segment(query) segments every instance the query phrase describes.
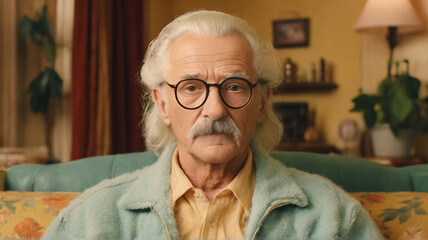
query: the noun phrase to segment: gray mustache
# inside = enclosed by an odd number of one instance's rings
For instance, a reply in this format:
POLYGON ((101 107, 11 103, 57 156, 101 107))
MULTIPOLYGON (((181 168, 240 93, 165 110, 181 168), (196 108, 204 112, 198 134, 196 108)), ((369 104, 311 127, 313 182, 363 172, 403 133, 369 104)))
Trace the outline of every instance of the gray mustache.
POLYGON ((217 133, 222 134, 227 134, 232 136, 235 141, 239 139, 240 135, 240 131, 234 122, 230 117, 226 117, 228 118, 224 118, 217 120, 212 120, 208 118, 203 118, 198 120, 191 128, 188 135, 190 138, 194 138, 198 136, 205 135, 213 134, 217 133))

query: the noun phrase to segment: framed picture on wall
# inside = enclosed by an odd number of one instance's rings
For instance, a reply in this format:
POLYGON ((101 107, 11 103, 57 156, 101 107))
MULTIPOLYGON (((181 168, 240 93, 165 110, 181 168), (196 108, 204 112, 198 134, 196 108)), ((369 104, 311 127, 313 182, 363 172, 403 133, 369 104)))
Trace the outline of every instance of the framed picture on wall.
POLYGON ((309 18, 304 18, 306 19, 301 19, 281 20, 273 22, 273 39, 275 48, 279 48, 300 47, 309 46, 309 18))

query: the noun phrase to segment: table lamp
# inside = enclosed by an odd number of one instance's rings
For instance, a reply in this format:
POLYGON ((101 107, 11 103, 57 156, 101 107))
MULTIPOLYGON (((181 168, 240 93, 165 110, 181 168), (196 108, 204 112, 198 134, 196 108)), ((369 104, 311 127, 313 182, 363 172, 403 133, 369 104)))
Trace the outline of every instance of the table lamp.
POLYGON ((388 79, 391 79, 391 69, 393 58, 393 51, 398 43, 397 34, 408 33, 421 30, 423 25, 411 3, 409 0, 367 0, 355 27, 355 30, 359 32, 371 31, 378 32, 387 32, 387 40, 389 45, 390 53, 388 64, 388 79))

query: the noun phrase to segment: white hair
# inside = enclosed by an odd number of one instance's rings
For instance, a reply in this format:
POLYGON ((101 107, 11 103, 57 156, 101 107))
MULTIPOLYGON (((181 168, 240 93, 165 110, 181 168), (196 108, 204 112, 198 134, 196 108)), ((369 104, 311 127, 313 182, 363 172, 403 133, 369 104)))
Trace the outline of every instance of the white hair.
MULTIPOLYGON (((144 124, 143 129, 147 149, 160 154, 166 146, 175 142, 175 137, 170 126, 166 126, 162 120, 159 110, 153 100, 151 94, 151 89, 165 81, 168 67, 168 62, 169 50, 172 43, 185 33, 190 33, 195 35, 204 36, 221 37, 233 33, 237 33, 244 37, 249 43, 253 53, 254 59, 254 65, 258 78, 267 82, 264 89, 263 94, 267 94, 267 88, 271 89, 279 85, 282 80, 282 72, 279 60, 271 44, 265 42, 258 38, 258 37, 248 23, 236 17, 220 12, 204 10, 197 10, 180 16, 166 26, 160 33, 158 37, 151 42, 145 55, 142 67, 140 73, 141 82, 145 87, 145 93, 143 93, 143 103, 146 104, 142 122, 144 124)), ((280 141, 283 131, 282 124, 274 112, 272 97, 267 104, 266 114, 262 123, 258 124, 253 141, 257 143, 262 149, 269 152, 280 141)))

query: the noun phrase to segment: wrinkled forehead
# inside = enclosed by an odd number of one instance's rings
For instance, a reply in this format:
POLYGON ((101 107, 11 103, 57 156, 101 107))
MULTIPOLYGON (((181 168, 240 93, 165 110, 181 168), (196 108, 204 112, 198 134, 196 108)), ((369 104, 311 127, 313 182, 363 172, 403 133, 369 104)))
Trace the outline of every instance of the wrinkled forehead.
POLYGON ((207 74, 202 71, 214 71, 223 75, 230 74, 255 75, 253 60, 253 54, 249 42, 239 34, 235 33, 219 37, 213 36, 202 36, 190 33, 186 33, 179 37, 172 43, 168 52, 168 57, 167 61, 169 66, 168 73, 172 72, 190 75, 207 74))

